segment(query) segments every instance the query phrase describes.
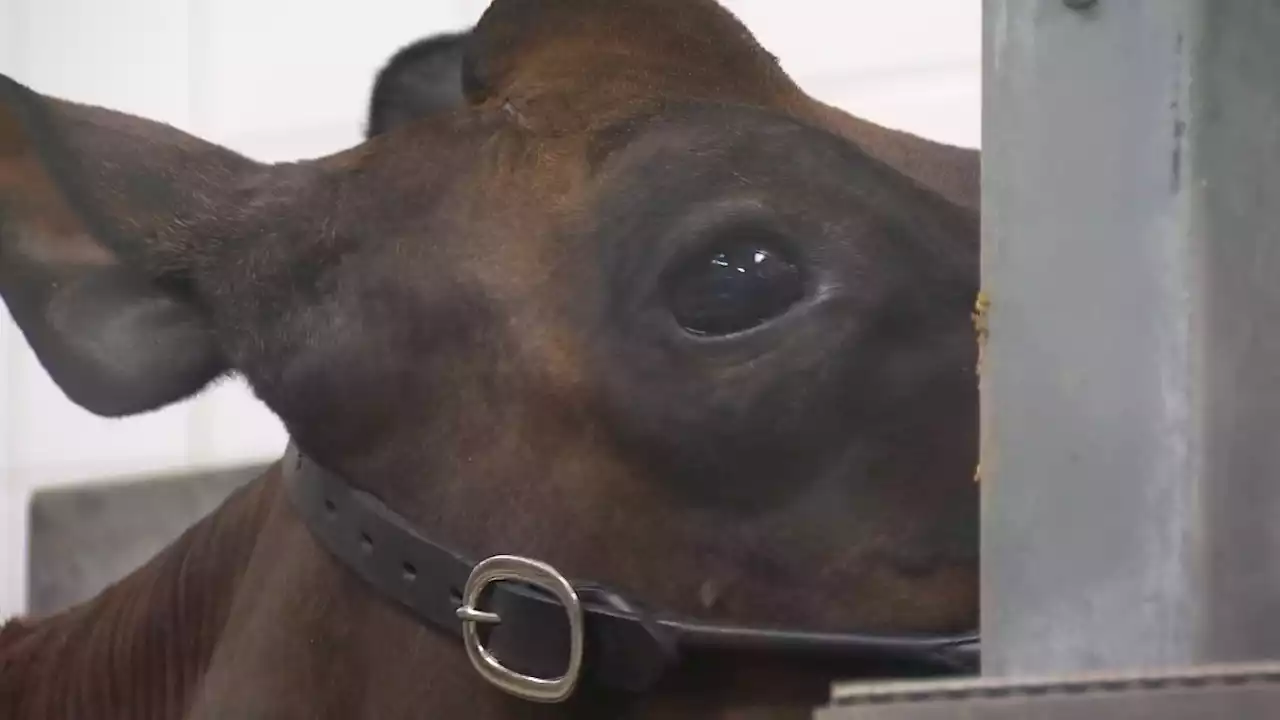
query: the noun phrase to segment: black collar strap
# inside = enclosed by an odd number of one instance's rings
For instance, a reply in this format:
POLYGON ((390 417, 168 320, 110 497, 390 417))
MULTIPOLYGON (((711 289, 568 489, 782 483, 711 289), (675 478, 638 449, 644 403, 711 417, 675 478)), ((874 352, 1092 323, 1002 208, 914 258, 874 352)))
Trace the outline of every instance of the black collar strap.
POLYGON ((407 521, 374 497, 306 458, 291 442, 284 464, 284 481, 297 512, 322 546, 382 595, 398 602, 424 623, 460 637, 476 670, 497 687, 529 701, 558 702, 568 699, 581 680, 611 690, 638 693, 654 687, 685 654, 762 652, 774 656, 859 663, 883 662, 905 668, 910 675, 972 674, 978 667, 977 635, 920 637, 784 631, 713 624, 655 615, 598 585, 569 580, 545 563, 516 556, 498 556, 476 563, 419 535, 407 521))

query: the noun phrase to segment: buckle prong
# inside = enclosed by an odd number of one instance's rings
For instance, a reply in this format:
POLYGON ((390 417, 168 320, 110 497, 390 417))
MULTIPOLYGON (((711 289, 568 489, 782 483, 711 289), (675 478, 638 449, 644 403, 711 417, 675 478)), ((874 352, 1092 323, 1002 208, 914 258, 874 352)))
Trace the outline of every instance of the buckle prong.
POLYGON ((501 623, 501 617, 494 613, 487 612, 464 606, 457 609, 456 614, 459 619, 465 622, 488 625, 496 625, 501 623))
POLYGON ((529 701, 545 703, 565 702, 573 693, 581 676, 585 639, 584 615, 580 599, 572 584, 552 566, 536 560, 517 556, 499 555, 484 560, 474 567, 464 587, 457 616, 462 623, 464 645, 472 665, 482 677, 503 691, 529 701), (555 678, 542 678, 519 673, 503 665, 484 645, 479 635, 477 625, 493 625, 501 623, 500 615, 478 608, 479 598, 489 585, 504 581, 517 581, 536 586, 548 592, 557 599, 566 613, 570 638, 568 664, 564 674, 555 678))

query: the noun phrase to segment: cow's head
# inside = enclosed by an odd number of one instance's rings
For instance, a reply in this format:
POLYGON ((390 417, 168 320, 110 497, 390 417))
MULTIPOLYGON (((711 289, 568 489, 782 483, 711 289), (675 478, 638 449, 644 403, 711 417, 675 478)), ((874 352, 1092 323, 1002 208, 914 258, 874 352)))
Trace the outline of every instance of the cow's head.
POLYGON ((969 318, 977 283, 976 163, 968 153, 878 129, 804 96, 737 20, 708 0, 497 0, 464 43, 460 62, 465 99, 453 109, 419 110, 418 82, 388 83, 387 105, 408 108, 378 136, 346 152, 310 162, 263 165, 153 122, 43 97, 6 80, 0 89, 0 291, 43 365, 72 400, 104 416, 138 413, 181 400, 225 372, 241 373, 309 454, 378 495, 441 540, 477 556, 511 551, 545 559, 576 576, 600 579, 666 610, 711 618, 840 630, 935 631, 967 629, 976 617, 975 350, 969 318))

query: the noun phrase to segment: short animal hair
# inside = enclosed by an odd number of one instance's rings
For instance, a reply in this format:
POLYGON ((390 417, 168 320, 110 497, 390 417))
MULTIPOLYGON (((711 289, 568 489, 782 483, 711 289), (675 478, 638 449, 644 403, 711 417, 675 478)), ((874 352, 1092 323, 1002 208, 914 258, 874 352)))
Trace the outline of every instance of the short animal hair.
POLYGON ((421 39, 397 51, 377 73, 371 94, 365 137, 377 136, 427 115, 452 110, 465 104, 463 77, 463 60, 468 32, 439 34, 421 39))

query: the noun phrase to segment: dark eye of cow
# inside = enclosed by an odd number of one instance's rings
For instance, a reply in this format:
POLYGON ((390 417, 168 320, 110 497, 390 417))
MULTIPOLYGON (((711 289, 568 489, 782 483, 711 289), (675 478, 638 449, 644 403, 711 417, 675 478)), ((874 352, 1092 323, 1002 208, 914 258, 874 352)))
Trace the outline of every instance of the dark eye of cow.
POLYGON ((804 282, 800 269, 780 251, 757 241, 722 245, 688 259, 671 275, 667 285, 667 300, 674 318, 686 331, 700 335, 726 335, 748 330, 784 313, 804 296, 804 282))

